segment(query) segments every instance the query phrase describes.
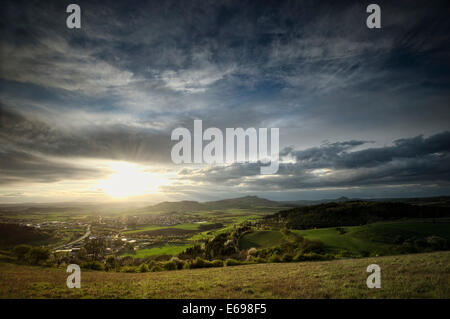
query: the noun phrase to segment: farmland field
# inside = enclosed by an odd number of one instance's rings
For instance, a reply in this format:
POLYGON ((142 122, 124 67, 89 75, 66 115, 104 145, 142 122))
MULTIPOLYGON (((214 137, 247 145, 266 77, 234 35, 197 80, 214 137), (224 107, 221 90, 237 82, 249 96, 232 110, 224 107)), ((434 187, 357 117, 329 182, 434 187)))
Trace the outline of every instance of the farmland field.
POLYGON ((5 262, 0 262, 0 298, 448 298, 450 294, 450 251, 421 254, 337 260, 333 261, 244 265, 240 266, 134 274, 96 271, 83 271, 81 289, 67 289, 66 284, 67 275, 65 269, 47 268, 32 266, 19 266, 5 262), (365 267, 374 263, 379 264, 382 272, 382 289, 368 289, 366 285, 367 272, 365 267))
POLYGON ((192 246, 193 245, 185 244, 176 245, 174 244, 165 244, 164 246, 136 250, 136 254, 129 253, 122 255, 125 256, 131 256, 135 258, 142 258, 161 255, 176 255, 180 253, 186 249, 187 248, 192 246))
POLYGON ((201 224, 199 223, 184 223, 186 224, 181 224, 170 226, 147 225, 140 226, 138 229, 128 230, 123 232, 123 234, 128 234, 139 233, 148 231, 165 229, 170 228, 174 228, 186 230, 197 230, 201 224))

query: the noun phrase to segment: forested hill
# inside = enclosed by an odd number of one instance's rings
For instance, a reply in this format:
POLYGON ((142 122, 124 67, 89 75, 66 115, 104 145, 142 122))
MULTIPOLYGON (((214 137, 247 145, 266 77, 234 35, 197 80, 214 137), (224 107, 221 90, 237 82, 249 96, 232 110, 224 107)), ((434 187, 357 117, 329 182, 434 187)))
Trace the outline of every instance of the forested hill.
POLYGON ((205 202, 202 203, 194 201, 165 202, 143 208, 139 211, 148 212, 192 212, 206 210, 242 209, 248 209, 266 207, 277 207, 280 209, 287 206, 275 201, 271 201, 266 199, 255 196, 246 196, 242 197, 222 200, 205 202))
POLYGON ((299 207, 281 211, 273 215, 265 216, 265 223, 278 223, 285 224, 288 228, 299 229, 304 229, 361 225, 379 221, 383 221, 400 219, 423 218, 435 218, 450 217, 450 208, 446 207, 421 205, 413 205, 405 203, 393 202, 350 201, 342 203, 328 203, 311 206, 299 207))

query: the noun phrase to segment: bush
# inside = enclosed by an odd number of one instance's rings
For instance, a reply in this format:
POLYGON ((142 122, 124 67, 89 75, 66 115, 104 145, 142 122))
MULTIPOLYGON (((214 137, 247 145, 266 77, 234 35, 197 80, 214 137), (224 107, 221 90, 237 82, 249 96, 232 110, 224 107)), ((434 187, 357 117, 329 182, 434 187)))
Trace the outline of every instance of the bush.
POLYGON ((224 266, 224 262, 221 260, 214 260, 210 263, 212 263, 213 267, 222 267, 224 266))
POLYGON ((279 256, 275 254, 275 255, 270 256, 268 260, 268 262, 272 263, 276 263, 281 262, 281 260, 279 256))
POLYGON ((134 264, 134 260, 133 257, 129 256, 125 256, 120 258, 116 261, 122 266, 130 266, 134 264))
POLYGON ((267 260, 261 257, 256 257, 252 260, 256 263, 267 263, 267 260))
POLYGON ((449 245, 448 246, 448 241, 444 238, 438 236, 434 236, 434 235, 426 238, 426 241, 427 243, 432 249, 437 250, 441 250, 446 249, 449 245))
POLYGON ((179 270, 184 268, 185 264, 186 263, 182 260, 176 257, 174 257, 170 260, 176 264, 176 269, 178 269, 179 270))
POLYGON ((302 242, 301 247, 301 249, 303 253, 308 253, 312 252, 316 253, 320 253, 324 251, 324 244, 322 241, 318 240, 306 240, 306 239, 302 242))
POLYGON ((235 266, 243 264, 239 261, 234 259, 226 259, 225 264, 225 266, 235 266))
POLYGON ((105 270, 105 266, 101 262, 97 261, 93 261, 89 262, 85 262, 81 264, 81 268, 87 269, 98 270, 105 270))
POLYGON ((247 253, 248 255, 253 256, 257 254, 257 249, 255 248, 250 248, 247 253))
POLYGON ((293 256, 289 254, 285 254, 283 255, 281 260, 284 262, 291 262, 293 260, 293 256))
POLYGON ((39 263, 47 260, 50 256, 50 251, 48 248, 40 247, 33 247, 26 253, 25 257, 24 255, 26 261, 31 264, 35 265, 39 264, 39 263))
POLYGON ((362 257, 369 257, 370 256, 370 252, 365 250, 362 250, 360 253, 362 257))
POLYGON ((142 273, 149 272, 150 270, 149 266, 147 264, 143 263, 138 267, 137 271, 138 269, 138 272, 142 273))
POLYGON ((175 261, 171 260, 172 261, 168 261, 162 264, 162 267, 166 270, 176 270, 177 268, 177 263, 175 261))
POLYGON ((25 260, 25 257, 27 254, 32 248, 30 245, 18 245, 14 247, 14 254, 16 255, 19 260, 25 260))
POLYGON ((294 257, 294 261, 314 261, 327 260, 334 259, 334 257, 332 255, 328 254, 322 255, 324 254, 319 254, 312 252, 310 253, 305 253, 307 254, 301 253, 300 253, 294 257))
POLYGON ((189 268, 193 269, 198 268, 214 267, 212 266, 214 265, 210 262, 199 257, 198 257, 192 261, 191 262, 189 266, 189 268))
POLYGON ((135 273, 137 272, 137 268, 132 266, 124 266, 120 268, 120 272, 129 273, 135 273))
POLYGON ((151 273, 152 272, 157 272, 165 270, 159 265, 157 264, 153 266, 150 268, 151 273))
POLYGON ((417 248, 416 247, 413 243, 405 241, 402 245, 398 246, 398 250, 402 253, 415 253, 417 252, 417 248))
POLYGON ((116 258, 113 256, 108 256, 105 261, 105 270, 107 270, 108 271, 116 268, 116 258))

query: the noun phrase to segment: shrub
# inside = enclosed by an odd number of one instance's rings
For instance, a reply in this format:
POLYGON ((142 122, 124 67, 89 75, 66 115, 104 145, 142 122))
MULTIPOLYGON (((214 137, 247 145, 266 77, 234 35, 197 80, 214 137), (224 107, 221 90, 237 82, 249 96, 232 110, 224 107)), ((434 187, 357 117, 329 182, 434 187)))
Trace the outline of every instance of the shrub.
POLYGON ((402 235, 398 235, 394 237, 393 243, 396 244, 402 244, 404 241, 405 240, 403 236, 402 235))
POLYGON ((126 266, 130 266, 134 264, 134 260, 133 257, 129 256, 126 256, 121 258, 117 261, 121 264, 119 265, 126 266))
POLYGON ((186 263, 182 260, 176 257, 174 257, 170 260, 176 264, 176 269, 178 269, 179 270, 184 268, 185 264, 186 263))
POLYGON ((257 249, 255 248, 250 248, 247 253, 248 255, 252 256, 256 255, 257 251, 257 249))
POLYGON ((175 261, 171 260, 169 261, 168 261, 162 264, 162 267, 166 270, 176 270, 177 268, 177 263, 175 261))
POLYGON ((144 263, 143 263, 138 267, 137 271, 141 273, 148 272, 150 271, 150 269, 148 265, 144 263))
POLYGON ((157 264, 153 266, 150 268, 151 273, 152 272, 157 272, 165 270, 159 265, 157 264))
POLYGON ((254 262, 259 263, 266 263, 267 261, 267 260, 261 257, 256 257, 252 260, 254 260, 254 262))
POLYGON ((43 261, 47 260, 50 256, 50 251, 48 248, 40 247, 33 247, 26 253, 25 258, 25 260, 29 263, 35 265, 36 265, 43 261))
POLYGON ((426 240, 422 238, 420 238, 414 241, 414 245, 419 248, 422 249, 426 248, 428 245, 426 240))
POLYGON ((414 244, 406 241, 403 244, 398 246, 398 250, 402 253, 416 253, 417 251, 417 249, 414 244))
POLYGON ((210 262, 199 257, 198 257, 191 261, 190 266, 191 269, 198 268, 214 267, 212 266, 214 265, 210 262))
POLYGON ((116 258, 113 256, 108 256, 105 261, 105 270, 109 271, 110 270, 114 269, 116 266, 116 258))
POLYGON ((225 266, 234 266, 241 265, 241 262, 237 260, 233 259, 226 259, 225 264, 225 266))
POLYGON ((280 257, 279 256, 275 254, 275 255, 270 256, 268 260, 268 262, 273 263, 277 263, 281 261, 280 257))
POLYGON ((136 267, 130 266, 123 266, 122 268, 121 266, 120 272, 129 273, 133 273, 137 272, 137 271, 136 267))
POLYGON ((360 253, 362 257, 369 257, 370 256, 370 252, 365 250, 362 250, 360 253))
POLYGON ((334 259, 334 257, 332 255, 328 254, 322 255, 324 254, 319 254, 312 252, 310 253, 305 253, 307 254, 301 253, 299 254, 294 257, 294 260, 297 261, 314 261, 327 260, 334 259))
POLYGON ((18 245, 14 247, 14 253, 17 257, 20 260, 24 260, 26 255, 32 248, 31 246, 27 245, 18 245))
POLYGON ((101 262, 97 261, 93 261, 89 262, 85 262, 81 264, 81 268, 87 269, 98 270, 105 270, 105 266, 101 262))
POLYGON ((302 242, 301 247, 301 249, 303 253, 308 253, 312 252, 316 253, 320 253, 324 251, 324 244, 322 241, 318 240, 306 240, 306 239, 302 242))
POLYGON ((448 241, 444 238, 437 236, 433 235, 426 238, 426 240, 427 244, 433 248, 433 249, 438 250, 446 249, 448 246, 448 241))
POLYGON ((213 267, 222 267, 224 266, 224 262, 221 260, 214 260, 210 263, 212 263, 213 267))
POLYGON ((281 260, 284 262, 291 262, 293 260, 293 256, 289 254, 285 254, 283 255, 281 260))

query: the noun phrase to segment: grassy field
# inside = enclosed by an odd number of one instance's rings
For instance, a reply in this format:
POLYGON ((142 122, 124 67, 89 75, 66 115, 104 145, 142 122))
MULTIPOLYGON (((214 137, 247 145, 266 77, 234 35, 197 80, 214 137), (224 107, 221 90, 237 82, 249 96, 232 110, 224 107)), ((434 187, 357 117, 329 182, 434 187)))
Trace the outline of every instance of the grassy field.
POLYGON ((137 274, 82 271, 81 280, 82 289, 67 289, 66 284, 67 273, 62 269, 21 266, 0 261, 0 298, 450 298, 450 252, 432 253, 356 259, 349 259, 321 262, 283 263, 275 264, 259 264, 230 267, 187 270, 137 274), (374 262, 381 267, 381 289, 368 289, 366 285, 367 276, 366 267, 374 262))
POLYGON ((246 249, 253 248, 251 247, 258 248, 266 248, 278 245, 282 237, 281 231, 275 230, 273 231, 259 231, 250 233, 242 237, 239 244, 241 248, 246 249))
MULTIPOLYGON (((328 251, 335 251, 344 250, 356 254, 362 251, 367 251, 375 253, 373 254, 386 255, 392 253, 392 240, 397 236, 414 236, 422 238, 433 235, 437 235, 450 240, 450 222, 446 221, 436 222, 437 223, 418 221, 401 221, 397 222, 389 222, 377 223, 360 226, 342 227, 345 231, 343 235, 335 228, 330 228, 303 230, 294 230, 294 232, 299 234, 308 239, 317 239, 323 241, 326 246, 328 251)), ((260 231, 248 234, 241 239, 240 246, 243 248, 264 248, 278 245, 282 236, 279 231, 273 231, 260 231)))
POLYGON ((154 230, 173 228, 189 230, 197 230, 201 224, 206 225, 210 223, 184 223, 186 224, 182 224, 170 226, 147 225, 140 226, 136 229, 124 231, 123 234, 128 234, 139 233, 154 230))
POLYGON ((132 254, 128 253, 123 255, 124 256, 131 256, 135 258, 143 258, 160 255, 171 255, 173 256, 178 254, 182 252, 187 248, 191 247, 192 245, 187 244, 181 245, 169 244, 165 244, 164 246, 145 249, 140 249, 136 251, 136 254, 132 254))

